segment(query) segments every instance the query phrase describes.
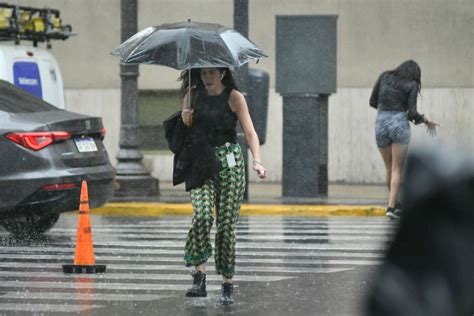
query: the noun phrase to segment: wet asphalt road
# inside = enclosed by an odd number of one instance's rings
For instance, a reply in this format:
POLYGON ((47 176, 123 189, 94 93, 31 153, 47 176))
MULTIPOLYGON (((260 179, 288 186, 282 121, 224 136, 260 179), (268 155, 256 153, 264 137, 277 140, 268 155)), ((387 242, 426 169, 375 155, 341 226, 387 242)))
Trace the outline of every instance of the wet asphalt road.
POLYGON ((214 274, 213 258, 208 264, 208 298, 184 298, 184 293, 191 283, 190 269, 183 266, 182 259, 186 233, 191 221, 190 217, 150 217, 144 218, 91 216, 96 262, 107 265, 107 273, 86 275, 82 274, 69 275, 62 272, 62 264, 73 262, 77 214, 63 214, 56 226, 42 238, 29 241, 15 240, 0 227, 0 315, 224 315, 362 315, 365 296, 370 287, 372 276, 383 257, 383 252, 393 233, 394 223, 382 217, 241 217, 237 230, 237 256, 236 275, 234 279, 235 304, 225 307, 219 305, 220 277, 214 274))

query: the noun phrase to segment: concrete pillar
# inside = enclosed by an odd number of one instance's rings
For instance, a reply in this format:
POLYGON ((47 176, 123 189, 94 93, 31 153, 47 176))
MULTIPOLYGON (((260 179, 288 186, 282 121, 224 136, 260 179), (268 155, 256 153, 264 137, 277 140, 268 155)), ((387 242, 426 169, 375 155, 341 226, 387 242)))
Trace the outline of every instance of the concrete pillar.
POLYGON ((297 16, 277 16, 276 36, 277 40, 276 89, 283 97, 283 158, 282 189, 283 197, 326 197, 328 192, 328 98, 330 94, 336 92, 336 73, 337 15, 299 15, 297 16))

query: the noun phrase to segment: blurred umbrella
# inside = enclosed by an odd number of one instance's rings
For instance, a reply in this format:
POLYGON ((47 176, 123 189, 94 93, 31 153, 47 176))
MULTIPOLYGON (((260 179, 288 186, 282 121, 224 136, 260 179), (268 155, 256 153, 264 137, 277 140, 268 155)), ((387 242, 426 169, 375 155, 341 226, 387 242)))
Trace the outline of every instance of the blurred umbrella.
POLYGON ((251 60, 266 57, 265 53, 252 42, 238 32, 230 28, 217 24, 193 22, 189 21, 149 27, 137 33, 124 42, 111 53, 114 55, 119 56, 124 63, 131 63, 154 64, 168 66, 180 70, 195 68, 216 67, 239 67, 251 60))

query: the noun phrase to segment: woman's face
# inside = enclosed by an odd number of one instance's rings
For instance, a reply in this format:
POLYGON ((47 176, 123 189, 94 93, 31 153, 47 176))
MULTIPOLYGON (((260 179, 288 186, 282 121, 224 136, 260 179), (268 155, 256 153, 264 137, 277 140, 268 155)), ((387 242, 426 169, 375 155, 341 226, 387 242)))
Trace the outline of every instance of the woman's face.
POLYGON ((218 69, 214 68, 204 68, 202 69, 201 70, 201 79, 205 87, 209 90, 213 90, 221 87, 221 82, 223 75, 218 69))

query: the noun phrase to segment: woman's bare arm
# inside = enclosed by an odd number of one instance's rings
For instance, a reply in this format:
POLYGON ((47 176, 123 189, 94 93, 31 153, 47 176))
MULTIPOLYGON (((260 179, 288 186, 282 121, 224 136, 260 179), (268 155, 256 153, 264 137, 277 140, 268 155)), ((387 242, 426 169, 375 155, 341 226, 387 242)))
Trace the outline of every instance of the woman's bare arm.
POLYGON ((256 132, 252 121, 250 115, 246 101, 244 97, 241 93, 234 89, 231 93, 229 102, 232 111, 236 114, 239 121, 241 125, 248 145, 253 157, 253 168, 257 173, 258 176, 262 179, 266 177, 266 170, 263 166, 261 161, 260 150, 260 145, 258 136, 256 132))

